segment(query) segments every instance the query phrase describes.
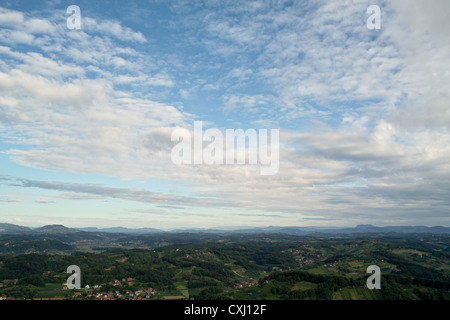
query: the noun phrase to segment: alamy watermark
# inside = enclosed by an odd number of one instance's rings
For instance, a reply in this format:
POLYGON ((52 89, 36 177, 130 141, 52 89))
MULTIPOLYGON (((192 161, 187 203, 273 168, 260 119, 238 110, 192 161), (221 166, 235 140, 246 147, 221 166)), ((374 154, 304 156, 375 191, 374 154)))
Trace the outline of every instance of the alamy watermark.
POLYGON ((67 28, 71 30, 75 29, 77 30, 81 29, 81 11, 79 6, 73 5, 71 5, 67 8, 66 13, 71 15, 67 18, 67 28))
POLYGON ((376 29, 377 30, 381 29, 381 10, 379 6, 375 5, 372 5, 367 8, 367 14, 371 14, 367 20, 366 24, 368 29, 372 30, 376 29))
POLYGON ((67 268, 67 273, 72 274, 72 275, 68 277, 67 282, 67 287, 69 290, 76 289, 80 289, 81 287, 81 272, 80 268, 76 265, 72 265, 67 268))
POLYGON ((171 157, 173 163, 179 165, 185 164, 192 165, 198 165, 202 164, 211 165, 242 165, 246 164, 253 165, 260 165, 260 175, 273 175, 278 173, 279 167, 279 129, 270 129, 270 146, 268 141, 269 137, 267 129, 259 129, 258 132, 254 129, 249 129, 245 131, 242 129, 225 129, 225 136, 222 131, 216 128, 210 128, 203 132, 203 125, 201 121, 196 121, 194 123, 193 136, 188 129, 179 128, 173 131, 171 138, 172 142, 179 142, 172 148, 171 157))
MULTIPOLYGON (((381 8, 377 5, 371 5, 367 8, 366 12, 370 15, 367 20, 366 25, 368 29, 372 30, 376 29, 377 30, 381 29, 381 8)), ((81 11, 79 6, 75 5, 71 5, 66 9, 66 13, 71 15, 67 19, 67 28, 71 30, 76 29, 78 30, 81 29, 81 11)))
POLYGON ((366 284, 367 288, 371 290, 376 289, 381 289, 381 272, 379 266, 373 265, 372 265, 367 268, 366 273, 371 274, 372 274, 367 280, 366 284))

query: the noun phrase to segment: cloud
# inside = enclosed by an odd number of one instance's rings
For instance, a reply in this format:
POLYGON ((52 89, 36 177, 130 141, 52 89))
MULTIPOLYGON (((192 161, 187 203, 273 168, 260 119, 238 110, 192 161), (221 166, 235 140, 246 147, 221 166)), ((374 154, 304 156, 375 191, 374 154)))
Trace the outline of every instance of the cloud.
POLYGON ((175 23, 168 24, 166 42, 149 50, 150 37, 125 26, 116 20, 85 17, 84 29, 69 33, 56 23, 55 17, 38 18, 16 11, 0 8, 0 56, 0 128, 3 143, 15 143, 3 152, 15 162, 30 167, 67 172, 112 176, 124 179, 167 178, 192 196, 154 193, 142 189, 114 188, 98 185, 21 180, 17 186, 60 191, 62 199, 103 199, 114 198, 160 205, 162 210, 182 206, 216 208, 223 206, 261 212, 267 217, 297 221, 319 219, 323 221, 357 223, 372 221, 448 222, 450 134, 449 89, 450 45, 447 38, 450 31, 445 19, 449 1, 381 1, 382 27, 379 31, 366 29, 368 0, 349 1, 321 1, 285 2, 247 1, 237 6, 229 1, 210 1, 201 7, 182 1, 170 5, 175 23), (260 124, 281 127, 280 170, 276 176, 260 177, 258 169, 250 166, 176 166, 170 161, 171 133, 177 127, 189 128, 199 117, 217 127, 234 126, 248 128, 260 124))
POLYGON ((120 22, 106 20, 99 22, 94 19, 88 17, 84 17, 82 21, 83 21, 83 28, 88 32, 99 33, 113 36, 114 37, 123 41, 128 41, 144 43, 147 41, 143 34, 139 32, 135 32, 129 28, 121 26, 120 22))
POLYGON ((105 199, 107 198, 101 195, 89 194, 69 193, 62 193, 57 195, 52 195, 52 197, 60 199, 73 200, 96 200, 105 199))
POLYGON ((20 25, 23 23, 24 19, 24 14, 21 12, 10 10, 0 7, 0 24, 4 26, 15 26, 20 25))
MULTIPOLYGON (((170 75, 161 70, 153 74, 140 72, 142 65, 152 65, 144 55, 129 47, 112 41, 111 36, 122 38, 123 42, 134 41, 143 42, 142 35, 122 26, 117 22, 105 20, 100 23, 86 16, 86 29, 71 33, 52 22, 53 17, 46 19, 31 18, 26 14, 22 14, 24 25, 8 24, 9 32, 21 32, 49 43, 43 48, 35 45, 25 50, 9 39, 0 45, 0 55, 5 58, 0 68, 0 123, 8 125, 0 127, 4 141, 20 145, 27 144, 32 148, 12 148, 6 151, 14 161, 27 166, 67 171, 92 173, 102 171, 105 175, 115 171, 122 177, 151 176, 158 172, 157 163, 167 160, 168 151, 164 157, 152 155, 151 147, 148 143, 157 130, 165 131, 172 125, 183 125, 190 116, 174 107, 145 97, 156 87, 173 87, 174 83, 170 75), (41 33, 54 33, 48 40, 41 33), (133 84, 133 92, 124 87, 133 84)), ((15 15, 12 10, 2 9, 2 11, 15 15)))
POLYGON ((408 99, 404 99, 397 109, 393 112, 392 121, 410 132, 422 130, 433 131, 446 131, 450 122, 449 108, 450 104, 450 92, 446 83, 450 82, 450 77, 445 66, 450 64, 450 44, 446 40, 446 36, 450 31, 449 25, 445 23, 446 19, 444 12, 449 9, 449 2, 438 0, 429 5, 422 1, 399 1, 392 5, 399 14, 393 19, 392 25, 387 31, 388 35, 392 38, 405 55, 404 71, 401 76, 411 78, 419 85, 408 89, 408 99))
MULTIPOLYGON (((29 188, 37 188, 47 190, 63 191, 63 195, 59 196, 65 199, 83 200, 88 199, 93 199, 92 197, 119 199, 146 203, 159 204, 164 206, 183 205, 206 207, 223 204, 220 200, 216 200, 208 198, 197 198, 185 197, 177 195, 158 193, 153 192, 142 189, 122 188, 116 188, 95 184, 68 183, 60 182, 41 181, 19 178, 15 178, 13 181, 9 182, 9 186, 29 188)), ((38 199, 34 202, 41 203, 49 203, 54 202, 44 199, 38 199)))
POLYGON ((0 197, 0 202, 13 203, 18 203, 22 202, 21 200, 13 197, 0 197))
POLYGON ((55 202, 53 201, 52 201, 45 199, 37 199, 33 202, 40 204, 50 204, 55 202))
POLYGON ((24 29, 33 34, 40 33, 51 33, 54 31, 54 27, 52 23, 49 21, 45 19, 41 19, 31 18, 26 21, 23 26, 24 29))

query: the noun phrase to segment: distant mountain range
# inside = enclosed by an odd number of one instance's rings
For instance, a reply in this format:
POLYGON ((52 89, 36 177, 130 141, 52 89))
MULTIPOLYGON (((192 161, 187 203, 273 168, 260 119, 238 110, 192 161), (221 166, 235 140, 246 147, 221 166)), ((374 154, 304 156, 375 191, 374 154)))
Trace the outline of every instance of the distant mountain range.
POLYGON ((423 226, 391 226, 379 227, 371 225, 359 225, 355 227, 343 228, 307 227, 278 227, 274 226, 264 227, 235 227, 237 228, 222 227, 210 229, 181 229, 170 231, 165 231, 153 228, 127 228, 123 227, 105 228, 88 227, 86 228, 69 228, 62 225, 48 225, 38 228, 32 228, 6 223, 0 223, 0 234, 60 234, 82 236, 109 234, 142 235, 160 233, 279 233, 293 235, 326 234, 330 235, 334 234, 395 233, 406 234, 410 233, 443 234, 450 234, 450 227, 436 226, 431 227, 423 226))
POLYGON ((371 225, 359 225, 355 227, 341 228, 319 227, 277 227, 273 226, 267 227, 241 228, 237 228, 233 230, 213 229, 197 229, 191 230, 187 229, 179 230, 175 230, 178 232, 194 232, 217 233, 221 233, 225 232, 230 233, 280 233, 292 235, 324 234, 352 234, 375 233, 402 233, 400 234, 415 233, 442 234, 450 234, 450 227, 436 226, 431 227, 423 226, 391 226, 379 227, 371 225))
POLYGON ((5 223, 0 223, 0 234, 9 234, 32 233, 39 233, 50 234, 62 233, 64 234, 81 232, 79 230, 66 227, 62 225, 48 225, 38 228, 33 229, 28 227, 5 223))
POLYGON ((9 233, 27 233, 32 232, 32 229, 31 229, 27 227, 11 224, 5 223, 0 223, 0 234, 9 233))
POLYGON ((79 228, 79 230, 91 232, 99 232, 112 233, 133 234, 139 235, 153 233, 159 233, 164 232, 163 230, 152 228, 137 228, 131 229, 123 227, 103 228, 89 227, 85 227, 87 228, 79 228))

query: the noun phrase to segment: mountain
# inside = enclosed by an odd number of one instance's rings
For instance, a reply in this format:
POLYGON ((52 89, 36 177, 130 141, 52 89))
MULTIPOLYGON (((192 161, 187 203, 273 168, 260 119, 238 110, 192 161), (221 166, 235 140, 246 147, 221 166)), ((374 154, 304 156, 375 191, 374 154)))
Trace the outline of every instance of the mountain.
POLYGON ((399 233, 403 234, 410 233, 446 234, 450 234, 450 227, 434 226, 435 227, 420 226, 391 226, 379 227, 368 224, 363 224, 355 227, 342 228, 332 227, 306 227, 286 226, 282 227, 278 226, 260 227, 237 227, 229 228, 221 227, 210 229, 193 228, 172 230, 171 233, 180 233, 184 232, 193 233, 205 233, 228 234, 232 233, 236 234, 241 233, 247 233, 259 234, 264 233, 268 234, 279 233, 297 236, 310 235, 326 235, 349 234, 368 234, 399 233))
POLYGON ((450 233, 450 228, 446 227, 438 226, 433 227, 421 226, 392 226, 378 227, 371 225, 359 225, 352 229, 341 229, 340 231, 344 233, 446 233, 446 234, 450 233))
POLYGON ((275 226, 246 229, 240 229, 231 231, 237 233, 279 233, 302 236, 302 235, 321 234, 358 234, 395 233, 408 234, 415 233, 442 234, 450 234, 450 227, 436 226, 431 227, 423 226, 391 226, 379 227, 368 224, 365 224, 354 227, 345 228, 309 227, 275 227, 275 226))
POLYGON ((5 223, 0 223, 0 234, 15 233, 27 233, 32 232, 32 229, 31 229, 27 227, 11 224, 5 223))
POLYGON ((62 225, 47 225, 42 227, 32 230, 35 232, 50 234, 60 233, 64 234, 73 233, 77 233, 81 231, 74 229, 66 227, 62 225))
POLYGON ((159 230, 161 229, 149 228, 127 228, 123 227, 101 228, 91 227, 87 227, 85 228, 77 228, 78 230, 90 232, 116 233, 131 234, 139 235, 153 233, 162 233, 165 231, 159 230))
POLYGON ((116 238, 122 235, 135 236, 167 233, 174 234, 178 233, 207 234, 269 234, 280 233, 294 236, 313 235, 363 234, 382 234, 386 233, 409 234, 415 233, 432 234, 450 234, 450 227, 436 226, 431 227, 423 226, 390 226, 380 227, 367 224, 347 228, 317 227, 276 226, 262 227, 225 227, 205 229, 198 228, 182 229, 173 230, 169 232, 153 228, 127 228, 123 227, 103 228, 90 227, 84 228, 69 228, 62 225, 48 225, 38 228, 33 229, 26 227, 5 223, 0 223, 0 234, 53 235, 54 239, 62 240, 68 237, 72 239, 97 239, 116 238))
POLYGON ((94 232, 88 232, 66 227, 62 225, 47 225, 42 227, 34 229, 32 234, 36 237, 40 238, 44 237, 48 239, 52 239, 67 243, 75 241, 96 240, 94 241, 108 240, 106 241, 114 240, 115 237, 111 235, 113 234, 94 232))

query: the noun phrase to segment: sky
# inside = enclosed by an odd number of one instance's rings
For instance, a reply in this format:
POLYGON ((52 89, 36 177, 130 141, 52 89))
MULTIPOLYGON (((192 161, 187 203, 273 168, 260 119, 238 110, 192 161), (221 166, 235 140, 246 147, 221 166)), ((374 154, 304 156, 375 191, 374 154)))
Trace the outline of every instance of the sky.
POLYGON ((318 0, 242 0, 63 1, 1 0, 0 5, 0 222, 34 227, 50 224, 61 224, 71 227, 149 227, 167 230, 181 228, 231 226, 354 226, 360 224, 450 226, 450 32, 448 0, 344 1, 318 0), (181 129, 194 133, 194 123, 201 121, 205 129, 279 130, 279 167, 275 175, 260 175, 261 164, 176 164, 172 158, 172 150, 179 141, 172 141, 173 131, 181 129), (372 12, 366 12, 371 4, 380 7, 380 28, 367 28, 372 12), (80 9, 80 28, 74 28, 73 11, 66 11, 72 4, 80 9))

